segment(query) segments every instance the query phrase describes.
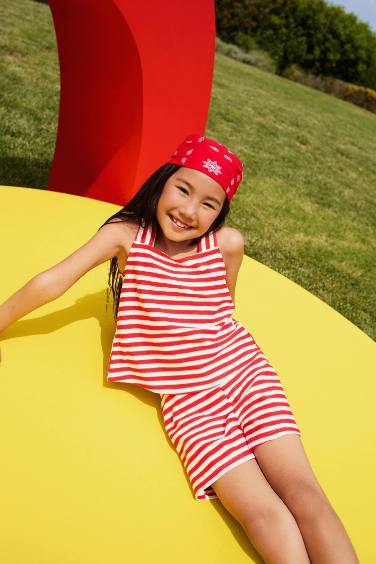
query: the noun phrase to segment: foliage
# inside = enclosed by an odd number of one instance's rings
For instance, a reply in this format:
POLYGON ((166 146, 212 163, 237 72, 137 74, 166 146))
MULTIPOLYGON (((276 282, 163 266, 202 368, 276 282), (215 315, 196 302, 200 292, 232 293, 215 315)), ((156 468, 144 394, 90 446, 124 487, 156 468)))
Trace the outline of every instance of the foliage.
POLYGON ((263 70, 275 73, 276 71, 276 64, 268 53, 258 48, 253 49, 246 53, 242 48, 235 44, 227 43, 223 42, 218 36, 216 39, 216 50, 222 54, 230 57, 244 63, 253 65, 263 70))
POLYGON ((284 77, 333 95, 337 97, 362 107, 365 109, 376 113, 376 91, 372 89, 353 84, 331 77, 317 76, 303 71, 296 65, 291 65, 281 73, 284 77))
POLYGON ((346 13, 342 6, 329 5, 323 0, 247 0, 235 1, 229 0, 216 0, 216 23, 218 36, 226 42, 233 43, 248 50, 256 45, 269 53, 276 63, 277 73, 281 74, 286 68, 294 64, 313 74, 333 77, 348 82, 376 89, 376 34, 372 32, 368 24, 362 22, 352 13, 346 13))

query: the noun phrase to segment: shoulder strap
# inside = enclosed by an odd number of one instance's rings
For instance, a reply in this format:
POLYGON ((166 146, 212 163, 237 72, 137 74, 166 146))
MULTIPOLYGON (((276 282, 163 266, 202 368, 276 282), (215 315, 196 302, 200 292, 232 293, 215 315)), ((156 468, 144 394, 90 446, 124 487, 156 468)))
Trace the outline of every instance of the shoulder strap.
POLYGON ((211 230, 204 236, 199 240, 199 252, 208 250, 216 247, 217 245, 217 240, 215 230, 211 230))
POLYGON ((135 239, 138 243, 149 245, 153 245, 154 244, 155 236, 153 236, 153 230, 151 226, 147 226, 146 227, 145 222, 142 218, 141 222, 138 227, 135 239))
POLYGON ((156 230, 156 226, 153 222, 152 224, 148 226, 147 233, 148 240, 147 243, 148 244, 153 247, 155 243, 157 231, 156 230))

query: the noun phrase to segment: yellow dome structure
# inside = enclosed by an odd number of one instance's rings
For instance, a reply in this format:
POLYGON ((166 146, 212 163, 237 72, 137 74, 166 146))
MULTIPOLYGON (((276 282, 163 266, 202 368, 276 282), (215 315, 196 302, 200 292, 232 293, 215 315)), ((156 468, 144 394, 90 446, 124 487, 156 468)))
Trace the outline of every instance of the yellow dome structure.
MULTIPOLYGON (((6 564, 65 564, 174 563, 237 564, 261 561, 239 524, 227 512, 218 500, 195 501, 182 465, 165 432, 160 407, 160 396, 134 386, 106 382, 106 367, 115 327, 111 299, 106 312, 106 294, 109 262, 92 269, 59 298, 29 313, 0 333, 1 363, 0 426, 2 431, 0 561, 6 564)), ((374 478, 376 474, 375 429, 374 420, 376 345, 368 336, 318 298, 270 268, 245 256, 239 273, 234 317, 247 327, 279 374, 302 434, 302 440, 313 469, 348 532, 362 564, 373 564, 376 560, 376 545, 372 542, 376 501, 374 478)), ((0 191, 2 256, 0 304, 38 273, 56 264, 80 247, 119 206, 92 199, 54 191, 2 186, 0 191)))

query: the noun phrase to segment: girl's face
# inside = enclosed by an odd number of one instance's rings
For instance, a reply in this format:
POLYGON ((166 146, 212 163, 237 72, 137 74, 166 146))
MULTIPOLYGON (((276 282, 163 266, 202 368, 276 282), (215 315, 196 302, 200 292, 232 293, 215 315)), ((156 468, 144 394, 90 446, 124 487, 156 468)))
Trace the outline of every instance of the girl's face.
POLYGON ((177 242, 198 237, 207 231, 221 211, 226 195, 221 185, 203 172, 193 169, 181 167, 166 181, 157 206, 157 218, 162 231, 166 238, 177 242), (185 228, 177 227, 173 222, 172 217, 184 224, 185 228))

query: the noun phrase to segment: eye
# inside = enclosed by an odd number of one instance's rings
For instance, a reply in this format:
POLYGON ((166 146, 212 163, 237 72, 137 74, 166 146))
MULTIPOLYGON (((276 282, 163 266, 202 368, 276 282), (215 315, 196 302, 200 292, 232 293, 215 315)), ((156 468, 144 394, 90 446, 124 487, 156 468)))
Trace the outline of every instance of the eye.
MULTIPOLYGON (((184 193, 188 193, 188 190, 187 189, 180 186, 178 186, 179 189, 184 191, 184 193)), ((214 206, 210 205, 212 204, 206 203, 206 205, 208 205, 211 209, 215 209, 214 206)))

